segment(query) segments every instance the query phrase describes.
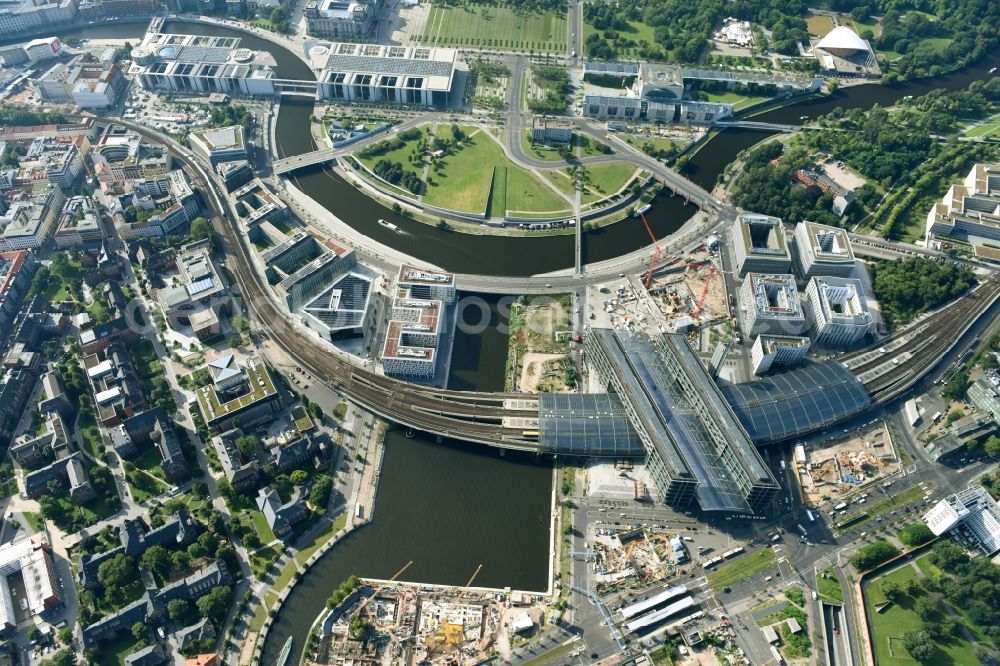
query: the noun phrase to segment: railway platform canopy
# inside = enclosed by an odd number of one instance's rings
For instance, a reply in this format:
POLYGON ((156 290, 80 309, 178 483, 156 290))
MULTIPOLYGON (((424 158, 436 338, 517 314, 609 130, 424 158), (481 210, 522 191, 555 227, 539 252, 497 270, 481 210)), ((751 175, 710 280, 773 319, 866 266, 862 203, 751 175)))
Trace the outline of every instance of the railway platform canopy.
POLYGON ((644 455, 644 448, 641 440, 629 421, 626 408, 617 394, 564 394, 544 393, 539 395, 539 441, 546 449, 569 455, 585 455, 623 458, 644 455))
POLYGON ((748 382, 721 387, 722 393, 754 443, 758 445, 780 441, 809 433, 862 412, 871 404, 871 397, 858 378, 839 363, 833 360, 812 364, 789 371, 748 382))

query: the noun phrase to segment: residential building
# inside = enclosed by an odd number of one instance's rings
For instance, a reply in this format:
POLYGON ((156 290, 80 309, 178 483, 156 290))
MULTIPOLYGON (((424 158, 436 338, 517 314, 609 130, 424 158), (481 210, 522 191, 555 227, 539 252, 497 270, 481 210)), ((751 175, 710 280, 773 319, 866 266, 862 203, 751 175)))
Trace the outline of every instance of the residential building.
POLYGON ((256 459, 251 457, 249 461, 245 461, 241 453, 235 444, 235 440, 244 435, 241 429, 234 429, 212 437, 212 444, 219 458, 224 474, 235 489, 242 490, 256 488, 259 478, 259 469, 256 459))
POLYGON ((130 240, 137 237, 162 237, 175 232, 183 225, 193 221, 201 213, 198 200, 183 170, 173 170, 162 176, 133 180, 136 189, 132 199, 132 205, 138 210, 152 211, 152 215, 143 220, 130 221, 123 215, 114 217, 117 230, 123 240, 130 240))
POLYGON ((168 658, 159 644, 154 644, 135 651, 125 656, 123 662, 125 666, 160 666, 168 662, 168 658))
POLYGON ((50 238, 57 217, 66 198, 61 190, 50 185, 36 190, 29 194, 23 192, 14 197, 6 213, 0 217, 0 252, 38 248, 50 238))
POLYGON ((853 278, 823 277, 813 277, 806 288, 810 326, 810 334, 817 345, 832 348, 846 348, 861 342, 872 329, 873 318, 869 310, 861 282, 853 278))
POLYGON ((99 127, 92 118, 82 118, 79 122, 33 126, 16 126, 0 128, 0 141, 9 142, 13 141, 30 142, 38 138, 60 138, 66 140, 82 138, 89 140, 96 138, 99 127))
POLYGON ((37 535, 0 545, 0 627, 11 631, 18 626, 9 578, 12 574, 19 573, 24 582, 24 609, 32 615, 37 615, 56 608, 63 601, 57 591, 56 576, 49 545, 42 536, 37 535))
POLYGON ((312 68, 317 74, 317 95, 319 99, 338 101, 384 102, 430 106, 447 104, 454 81, 458 51, 454 49, 420 46, 401 46, 334 42, 318 44, 309 49, 307 55, 312 68))
POLYGON ((759 335, 755 340, 751 348, 751 364, 754 374, 763 374, 767 372, 773 367, 789 367, 802 363, 809 351, 811 343, 808 337, 769 335, 759 335))
POLYGON ((8 444, 18 423, 25 412, 33 388, 37 378, 37 373, 33 369, 20 367, 7 370, 0 375, 0 445, 8 444))
POLYGON ((842 218, 847 210, 855 200, 856 196, 854 192, 842 186, 820 170, 814 169, 798 169, 795 175, 797 180, 808 187, 816 187, 824 192, 833 195, 833 200, 831 207, 832 211, 842 218))
POLYGON ((128 81, 118 65, 113 62, 101 61, 89 53, 76 56, 68 62, 57 62, 32 83, 41 99, 55 103, 74 103, 79 107, 85 109, 102 109, 115 106, 121 100, 128 85, 128 81))
POLYGON ((282 400, 264 363, 258 358, 252 358, 242 363, 236 360, 235 355, 229 354, 210 361, 207 366, 213 378, 212 384, 196 389, 196 396, 207 426, 218 433, 232 429, 237 421, 240 427, 248 429, 269 418, 282 407, 282 400))
POLYGON ((773 335, 799 335, 805 330, 806 322, 797 291, 794 276, 787 274, 766 274, 748 273, 740 290, 742 323, 745 335, 749 338, 763 333, 773 335))
POLYGON ((79 247, 85 244, 103 241, 105 237, 104 229, 100 219, 100 214, 91 197, 83 195, 76 195, 65 201, 57 228, 54 235, 55 244, 59 247, 79 247))
POLYGON ((961 183, 952 185, 940 203, 934 204, 928 213, 927 222, 927 231, 929 235, 989 240, 995 241, 1000 240, 1000 163, 976 163, 961 183))
POLYGON ((125 346, 121 341, 116 341, 98 352, 84 356, 83 361, 86 374, 91 384, 97 419, 105 426, 110 427, 120 424, 122 420, 145 410, 146 402, 125 346))
MULTIPOLYGON (((192 94, 262 95, 271 96, 283 90, 275 75, 275 60, 268 51, 255 51, 240 46, 241 38, 235 37, 150 33, 145 35, 141 44, 132 50, 132 65, 129 72, 146 90, 192 94)), ((204 131, 191 134, 192 148, 196 145, 193 138, 204 131)), ((245 159, 245 155, 239 158, 231 157, 226 159, 245 159)))
POLYGON ((74 502, 82 504, 95 498, 96 494, 79 452, 58 459, 46 466, 28 473, 24 478, 25 493, 31 498, 36 499, 49 492, 48 484, 53 481, 58 481, 66 485, 74 502))
POLYGON ((33 180, 43 173, 51 184, 64 190, 72 189, 83 171, 81 144, 85 152, 89 147, 89 141, 85 138, 68 141, 62 139, 41 137, 33 140, 29 146, 27 153, 21 161, 21 180, 33 180))
POLYGON ((276 537, 282 538, 290 534, 294 526, 309 517, 309 511, 304 502, 299 496, 300 492, 296 490, 296 496, 287 503, 282 504, 277 492, 273 489, 261 488, 256 500, 259 510, 263 513, 268 525, 276 537))
POLYGON ((296 437, 288 441, 283 441, 269 451, 273 464, 284 473, 306 466, 313 457, 311 441, 308 437, 296 437))
POLYGON ((804 221, 797 225, 794 232, 795 258, 796 269, 799 279, 804 282, 816 276, 849 277, 855 268, 855 258, 848 233, 843 229, 819 224, 814 222, 804 221))
POLYGON ((973 485, 955 494, 950 495, 941 500, 924 515, 923 520, 935 536, 946 534, 955 540, 974 556, 980 554, 992 558, 1000 549, 1000 508, 984 487, 973 485))
POLYGON ((355 40, 371 36, 376 25, 380 4, 378 0, 368 2, 364 0, 307 0, 303 12, 306 22, 306 31, 308 35, 325 38, 355 40))
POLYGON ((217 634, 216 630, 212 622, 207 618, 203 618, 195 624, 183 628, 174 633, 174 637, 181 651, 186 651, 192 644, 196 642, 215 639, 217 634))
POLYGON ((246 143, 246 137, 244 127, 237 125, 226 127, 194 131, 189 135, 192 151, 203 158, 214 166, 223 162, 238 160, 249 160, 250 156, 246 143))
POLYGON ((41 414, 57 414, 63 417, 71 415, 74 407, 70 402, 63 383, 58 373, 51 369, 41 377, 43 393, 38 403, 38 409, 41 414))
POLYGON ((574 123, 570 120, 563 118, 557 118, 535 117, 532 122, 531 135, 532 141, 536 143, 568 143, 572 141, 574 127, 574 123))
POLYGON ((738 215, 732 226, 732 239, 735 267, 741 278, 749 272, 775 274, 788 274, 791 268, 791 250, 786 239, 781 219, 774 217, 745 212, 738 215))
POLYGON ((0 344, 6 337, 7 333, 12 331, 13 322, 21 308, 24 296, 29 287, 37 267, 37 263, 32 252, 25 250, 0 253, 0 344))

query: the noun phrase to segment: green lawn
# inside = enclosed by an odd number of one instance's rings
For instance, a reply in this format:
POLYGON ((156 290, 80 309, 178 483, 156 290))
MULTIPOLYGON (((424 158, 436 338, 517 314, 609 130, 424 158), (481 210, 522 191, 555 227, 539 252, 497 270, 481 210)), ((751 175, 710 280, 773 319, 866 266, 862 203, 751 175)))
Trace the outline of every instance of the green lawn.
POLYGON ((89 409, 84 409, 79 413, 78 425, 81 435, 81 444, 92 457, 100 460, 103 456, 101 435, 96 423, 89 409))
POLYGON ((136 458, 130 460, 137 468, 141 469, 165 482, 165 474, 160 466, 163 459, 158 450, 155 446, 149 446, 149 448, 136 458))
POLYGON ((131 479, 127 479, 134 500, 138 503, 143 502, 162 493, 166 488, 159 480, 144 472, 138 472, 140 483, 134 483, 131 479))
MULTIPOLYGON (((575 190, 575 186, 573 182, 572 177, 568 169, 551 169, 540 172, 546 179, 562 192, 569 196, 574 196, 575 190)), ((580 201, 585 202, 586 197, 582 196, 580 201)))
POLYGON ((494 170, 487 215, 491 218, 504 217, 506 213, 507 171, 507 166, 499 166, 494 170))
POLYGON ((480 47, 529 52, 562 52, 566 51, 568 34, 565 12, 558 14, 515 10, 501 6, 483 7, 469 4, 459 7, 433 5, 422 35, 417 39, 421 44, 470 48, 480 47))
POLYGON ((340 513, 328 527, 317 534, 307 544, 303 544, 299 551, 295 556, 295 561, 304 566, 307 560, 322 546, 337 534, 346 525, 347 513, 340 513))
POLYGON ((843 603, 844 596, 842 587, 832 568, 832 566, 817 573, 816 581, 818 594, 825 599, 839 603, 843 603), (823 576, 828 573, 829 577, 823 576))
POLYGON ((777 565, 777 559, 772 549, 765 547, 752 554, 744 556, 737 561, 723 566, 714 571, 708 573, 707 578, 710 585, 714 590, 720 590, 737 582, 745 580, 777 565))
POLYGON ((27 512, 23 512, 23 516, 30 526, 36 533, 42 530, 44 526, 44 520, 39 513, 27 512))
POLYGON ((810 34, 817 37, 823 37, 832 30, 834 26, 832 18, 827 15, 815 15, 811 14, 806 16, 807 29, 810 34))
POLYGON ((124 663, 124 658, 133 651, 138 641, 129 630, 125 630, 116 638, 109 641, 104 641, 97 644, 97 647, 90 663, 94 666, 122 666, 124 663))
POLYGON ((764 96, 749 96, 730 91, 720 93, 716 92, 707 93, 708 101, 718 103, 728 103, 733 105, 734 112, 736 112, 772 98, 764 96))
POLYGON ((591 166, 585 168, 590 180, 589 187, 598 191, 600 199, 616 193, 630 180, 637 170, 635 166, 627 163, 610 163, 591 166))
MULTIPOLYGON (((402 166, 404 170, 413 173, 419 177, 423 178, 423 160, 417 165, 412 164, 409 160, 411 154, 415 152, 417 144, 420 138, 410 141, 406 141, 403 146, 380 155, 367 158, 362 158, 358 153, 354 156, 368 168, 373 170, 376 162, 383 160, 398 162, 402 166)), ((421 130, 421 138, 426 137, 429 133, 429 127, 424 127, 419 129, 421 130)))
MULTIPOLYGON (((426 204, 468 212, 482 212, 486 209, 493 170, 489 167, 506 164, 506 158, 501 147, 481 130, 471 127, 461 128, 468 136, 456 150, 455 154, 444 157, 440 162, 444 165, 441 173, 430 174, 423 200, 426 204)), ((446 138, 451 139, 451 128, 445 128, 440 131, 446 138)))
POLYGON ((533 173, 517 168, 507 168, 506 208, 514 214, 518 211, 535 212, 556 212, 567 211, 569 206, 568 202, 539 180, 533 173))
POLYGON ((985 137, 1000 136, 1000 114, 987 121, 966 131, 964 135, 968 137, 985 137))
POLYGON ((262 544, 267 544, 274 541, 275 537, 271 529, 268 525, 266 519, 261 511, 252 511, 250 515, 255 529, 262 544))
MULTIPOLYGON (((901 584, 906 580, 918 578, 916 570, 908 563, 901 567, 872 581, 866 592, 866 602, 873 627, 873 639, 878 663, 882 666, 912 666, 915 662, 906 651, 902 644, 901 637, 907 631, 922 629, 924 624, 915 610, 916 603, 914 598, 904 595, 881 613, 876 613, 873 606, 886 600, 880 588, 880 582, 888 580, 901 584)), ((947 642, 935 642, 936 652, 926 663, 937 664, 974 664, 979 662, 973 654, 973 643, 963 637, 950 637, 947 642)), ((966 626, 976 639, 981 641, 988 640, 980 634, 979 629, 966 622, 966 626)), ((924 569, 920 562, 928 556, 924 555, 915 562, 920 569, 924 569)))
MULTIPOLYGON (((628 21, 628 29, 617 31, 621 38, 637 42, 640 46, 644 43, 647 45, 654 45, 657 43, 655 37, 655 28, 640 21, 628 21)), ((604 35, 604 31, 596 29, 590 22, 585 22, 582 36, 584 41, 592 34, 604 35)), ((616 50, 620 56, 627 57, 638 56, 639 48, 622 48, 616 50)), ((614 41, 609 40, 609 44, 616 49, 614 41)))

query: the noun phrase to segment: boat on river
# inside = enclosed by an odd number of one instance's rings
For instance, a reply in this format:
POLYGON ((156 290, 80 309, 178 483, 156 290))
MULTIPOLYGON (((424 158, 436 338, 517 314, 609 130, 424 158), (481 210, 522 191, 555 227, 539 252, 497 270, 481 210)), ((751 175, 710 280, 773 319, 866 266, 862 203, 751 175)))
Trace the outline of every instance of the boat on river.
POLYGON ((399 231, 399 227, 396 225, 383 219, 379 219, 378 224, 392 231, 397 232, 399 231))
POLYGON ((290 660, 293 644, 293 637, 289 637, 286 641, 274 665, 275 666, 287 666, 290 660))

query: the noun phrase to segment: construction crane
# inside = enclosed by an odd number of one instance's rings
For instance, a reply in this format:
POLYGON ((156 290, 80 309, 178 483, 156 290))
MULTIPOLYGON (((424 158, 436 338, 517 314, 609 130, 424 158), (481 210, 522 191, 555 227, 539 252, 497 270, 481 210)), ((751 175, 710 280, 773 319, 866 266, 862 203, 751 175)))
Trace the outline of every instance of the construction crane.
POLYGON ((644 213, 640 212, 639 215, 652 241, 654 250, 651 258, 647 275, 644 282, 644 287, 648 290, 652 277, 653 271, 657 261, 663 259, 663 254, 658 242, 653 233, 644 213))
POLYGON ((477 568, 465 585, 466 588, 470 587, 475 579, 481 571, 483 564, 479 564, 477 568))
POLYGON ((711 282, 711 280, 717 270, 715 266, 711 265, 708 270, 704 285, 697 303, 692 315, 693 318, 697 318, 702 310, 711 282))

